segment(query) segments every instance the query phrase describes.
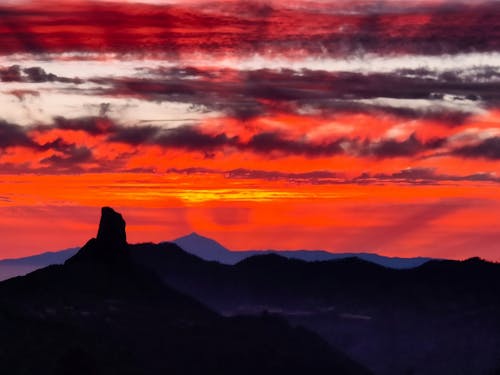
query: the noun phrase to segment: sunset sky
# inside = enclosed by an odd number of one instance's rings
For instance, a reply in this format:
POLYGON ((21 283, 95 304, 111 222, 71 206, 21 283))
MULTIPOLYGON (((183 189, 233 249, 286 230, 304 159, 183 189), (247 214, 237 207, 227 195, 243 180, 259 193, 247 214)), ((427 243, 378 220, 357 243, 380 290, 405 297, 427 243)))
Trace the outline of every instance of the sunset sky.
POLYGON ((110 205, 126 216, 129 242, 170 240, 194 231, 213 238, 232 249, 323 249, 336 252, 373 252, 393 256, 428 256, 461 259, 474 256, 500 261, 500 1, 360 1, 354 0, 222 1, 168 1, 2 0, 0 9, 0 259, 77 246, 94 236, 101 206, 110 205))

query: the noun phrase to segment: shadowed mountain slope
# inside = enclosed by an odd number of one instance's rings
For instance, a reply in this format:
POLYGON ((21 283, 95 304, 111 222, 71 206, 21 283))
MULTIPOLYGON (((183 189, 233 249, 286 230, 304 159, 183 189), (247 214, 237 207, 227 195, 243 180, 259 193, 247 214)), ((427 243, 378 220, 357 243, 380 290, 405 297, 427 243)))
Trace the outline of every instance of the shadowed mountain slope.
POLYGON ((206 261, 187 253, 174 244, 163 243, 159 245, 145 244, 133 246, 130 253, 136 261, 153 269, 169 284, 227 315, 242 313, 260 314, 263 310, 279 313, 291 322, 301 324, 319 333, 332 344, 380 374, 421 374, 430 375, 448 373, 474 375, 488 373, 500 360, 500 265, 475 258, 464 261, 430 261, 417 268, 402 270, 389 269, 354 257, 331 261, 307 262, 271 254, 250 257, 232 266, 206 261))

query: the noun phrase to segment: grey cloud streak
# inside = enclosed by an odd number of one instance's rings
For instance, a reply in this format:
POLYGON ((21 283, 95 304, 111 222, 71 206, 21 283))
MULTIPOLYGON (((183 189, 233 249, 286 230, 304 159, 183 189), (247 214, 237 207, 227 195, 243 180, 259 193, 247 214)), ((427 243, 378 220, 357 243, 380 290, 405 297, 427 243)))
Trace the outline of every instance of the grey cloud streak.
POLYGON ((19 65, 14 65, 6 67, 0 67, 0 81, 5 82, 19 82, 34 83, 57 82, 66 83, 81 84, 83 81, 77 78, 72 78, 62 77, 51 73, 47 73, 43 68, 39 67, 30 67, 24 68, 19 65))
POLYGON ((194 167, 182 169, 172 168, 165 170, 166 173, 192 175, 217 174, 222 175, 228 179, 266 180, 270 181, 281 180, 287 181, 292 183, 317 184, 323 185, 332 184, 359 184, 363 185, 372 184, 382 184, 389 183, 419 185, 435 185, 445 183, 445 184, 457 182, 483 182, 500 183, 500 178, 493 173, 488 172, 478 173, 467 175, 453 175, 441 173, 433 168, 409 168, 391 173, 369 173, 367 172, 353 178, 348 178, 344 172, 337 172, 324 170, 303 172, 288 172, 248 169, 242 168, 230 170, 220 170, 205 168, 194 167))
POLYGON ((146 101, 183 103, 190 104, 193 111, 217 111, 240 120, 245 120, 275 113, 293 113, 299 115, 310 112, 316 116, 329 116, 345 113, 387 114, 404 119, 432 119, 447 125, 460 125, 479 110, 500 107, 500 67, 482 66, 467 70, 436 72, 423 68, 398 70, 386 73, 336 72, 303 69, 299 70, 283 69, 276 70, 266 69, 253 70, 205 69, 190 66, 169 68, 137 69, 139 77, 95 77, 83 81, 77 78, 62 77, 46 72, 40 67, 23 67, 17 65, 0 69, 0 81, 37 83, 44 82, 62 82, 74 85, 64 88, 64 93, 103 97, 134 98, 146 101), (89 89, 81 84, 86 82, 99 86, 89 89), (420 105, 416 106, 409 101, 419 101, 420 105))
POLYGON ((145 100, 187 103, 212 110, 225 112, 229 116, 244 120, 275 112, 295 113, 299 114, 306 110, 314 110, 317 115, 328 115, 340 113, 385 113, 408 119, 429 118, 453 125, 462 124, 476 109, 496 107, 500 102, 500 70, 487 66, 469 71, 448 71, 437 74, 424 69, 412 70, 402 70, 386 73, 331 72, 314 70, 275 70, 263 69, 250 71, 214 70, 204 71, 194 67, 166 69, 162 68, 150 71, 151 76, 142 78, 123 77, 119 78, 95 78, 92 82, 103 86, 97 93, 104 96, 133 97, 145 100), (419 100, 428 105, 417 107, 402 102, 398 104, 398 100, 419 100), (381 98, 395 100, 394 105, 376 102, 381 98))

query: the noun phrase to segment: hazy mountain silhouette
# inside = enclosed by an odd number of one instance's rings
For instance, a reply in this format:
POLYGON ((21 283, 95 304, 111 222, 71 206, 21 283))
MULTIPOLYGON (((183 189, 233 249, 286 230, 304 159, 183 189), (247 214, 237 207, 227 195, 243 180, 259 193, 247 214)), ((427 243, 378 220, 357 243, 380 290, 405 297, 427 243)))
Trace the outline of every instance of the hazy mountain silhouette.
POLYGON ((355 257, 381 265, 389 268, 402 269, 417 267, 432 259, 431 258, 421 257, 407 258, 382 256, 374 253, 333 253, 321 250, 297 250, 293 251, 277 250, 265 250, 233 251, 229 250, 214 240, 200 235, 196 233, 192 233, 188 235, 174 240, 173 242, 180 246, 184 250, 205 260, 216 261, 226 264, 235 264, 249 257, 257 255, 274 254, 278 254, 284 257, 309 261, 323 261, 355 257))
MULTIPOLYGON (((222 317, 194 299, 171 288, 148 268, 136 262, 138 248, 151 249, 144 252, 143 260, 151 259, 149 254, 156 251, 154 245, 129 245, 126 241, 125 223, 121 215, 109 208, 103 208, 97 237, 89 240, 81 250, 62 265, 53 265, 21 277, 17 277, 0 283, 0 373, 13 374, 270 374, 368 374, 367 370, 331 348, 316 335, 304 329, 290 326, 284 319, 266 314, 256 317, 222 317)), ((190 256, 176 247, 179 253, 190 256)))
MULTIPOLYGON (((432 259, 431 258, 421 257, 408 258, 392 257, 387 257, 372 253, 334 253, 318 250, 298 250, 294 251, 270 250, 233 251, 226 248, 216 241, 212 239, 202 236, 196 233, 192 233, 172 241, 186 251, 205 260, 216 261, 226 264, 235 264, 249 257, 257 255, 274 254, 278 254, 288 258, 297 259, 308 261, 321 261, 348 258, 354 256, 389 268, 402 269, 417 267, 432 259)), ((24 275, 37 269, 53 264, 61 264, 79 251, 78 247, 65 250, 45 253, 27 257, 12 259, 0 260, 0 281, 5 280, 12 277, 24 275)))
POLYGON ((193 233, 176 239, 172 241, 182 248, 184 250, 203 259, 211 261, 216 261, 227 264, 234 264, 248 256, 247 254, 242 254, 239 252, 233 252, 227 249, 215 240, 205 237, 193 232, 193 233))
POLYGON ((500 363, 500 265, 475 258, 464 261, 430 261, 417 268, 402 270, 389 269, 354 257, 330 261, 308 262, 272 254, 250 257, 232 266, 203 260, 184 251, 175 244, 164 243, 159 245, 144 244, 131 247, 131 255, 138 262, 153 269, 169 284, 227 315, 242 313, 259 313, 265 310, 282 314, 291 322, 302 324, 319 333, 331 343, 379 374, 466 374, 470 375, 485 374, 500 363))
POLYGON ((63 263, 77 252, 79 248, 72 248, 55 252, 47 252, 32 256, 14 259, 6 259, 0 261, 0 281, 17 276, 21 276, 40 268, 53 264, 61 264, 63 263))

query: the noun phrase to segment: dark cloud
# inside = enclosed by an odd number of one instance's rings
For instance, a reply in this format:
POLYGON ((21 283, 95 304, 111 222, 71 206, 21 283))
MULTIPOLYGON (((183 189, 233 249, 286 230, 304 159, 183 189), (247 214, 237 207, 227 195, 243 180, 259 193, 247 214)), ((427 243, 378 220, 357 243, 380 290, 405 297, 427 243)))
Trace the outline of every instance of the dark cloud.
POLYGON ((250 179, 273 180, 310 181, 338 179, 342 176, 340 174, 328 171, 316 171, 297 173, 289 172, 269 171, 246 169, 240 168, 224 172, 225 178, 238 179, 250 179))
POLYGON ((44 129, 48 130, 55 128, 64 130, 83 131, 89 134, 94 135, 103 135, 113 133, 116 129, 116 125, 109 118, 105 117, 88 117, 74 118, 70 119, 63 117, 56 117, 54 120, 54 124, 47 126, 43 126, 39 127, 40 130, 44 129))
POLYGON ((500 183, 500 177, 498 177, 493 173, 478 173, 467 175, 453 175, 438 173, 435 168, 409 168, 389 174, 382 173, 376 174, 364 173, 352 180, 354 183, 373 183, 388 182, 397 183, 420 184, 438 184, 442 182, 458 182, 462 181, 477 182, 489 182, 500 183))
POLYGON ((228 136, 224 133, 212 134, 204 133, 196 126, 186 125, 169 129, 151 126, 120 127, 114 130, 116 131, 107 139, 112 142, 120 142, 136 146, 142 144, 156 145, 167 148, 173 148, 184 149, 194 151, 206 152, 230 146, 238 146, 238 137, 232 137, 228 136))
POLYGON ((444 183, 457 182, 485 182, 500 183, 500 178, 494 173, 487 172, 464 175, 453 175, 440 173, 434 168, 409 168, 399 171, 391 173, 370 173, 366 172, 354 178, 349 178, 343 173, 328 171, 288 172, 248 169, 242 168, 230 170, 221 170, 196 167, 182 169, 172 168, 165 171, 167 173, 190 175, 223 175, 226 179, 259 180, 266 180, 270 181, 281 180, 286 180, 293 183, 320 184, 324 185, 353 184, 363 185, 370 184, 382 184, 389 183, 419 185, 436 185, 444 183))
POLYGON ((132 127, 125 127, 115 128, 113 133, 108 137, 108 141, 113 142, 117 142, 129 144, 135 146, 143 144, 154 143, 155 137, 157 137, 161 130, 159 127, 149 126, 134 126, 132 127))
POLYGON ((166 173, 181 174, 189 175, 202 174, 221 174, 225 173, 225 172, 218 170, 208 168, 196 167, 193 167, 189 168, 181 168, 183 169, 175 168, 170 168, 165 171, 166 173))
POLYGON ((156 145, 164 148, 181 149, 206 153, 207 156, 216 151, 222 151, 229 148, 262 154, 287 155, 302 155, 308 157, 325 157, 343 154, 364 157, 391 158, 396 157, 413 157, 425 152, 439 149, 447 140, 439 138, 423 141, 414 133, 405 140, 387 139, 376 141, 365 139, 342 137, 324 142, 312 141, 306 138, 300 139, 295 139, 282 132, 261 132, 255 134, 246 141, 237 136, 232 136, 220 131, 212 133, 202 130, 198 125, 185 125, 173 128, 166 128, 151 125, 141 126, 126 126, 114 124, 107 119, 99 118, 86 118, 74 120, 58 118, 54 126, 60 129, 82 130, 94 135, 107 135, 106 141, 128 144, 132 146, 149 145, 156 145))
MULTIPOLYGON (((118 124, 106 117, 95 117, 68 119, 60 117, 54 120, 53 124, 33 127, 23 127, 0 120, 0 149, 7 149, 11 147, 22 147, 45 153, 43 159, 39 160, 47 170, 51 168, 55 171, 66 170, 67 172, 83 170, 103 171, 122 170, 132 156, 140 152, 140 146, 156 146, 166 149, 178 149, 201 153, 207 158, 234 151, 241 151, 263 155, 272 158, 278 158, 289 155, 302 156, 308 158, 331 157, 342 155, 361 158, 387 159, 400 157, 411 159, 441 155, 449 155, 462 158, 483 158, 493 160, 500 160, 500 137, 481 139, 469 138, 466 145, 454 146, 456 140, 443 138, 425 139, 414 133, 404 139, 385 138, 375 139, 342 136, 323 140, 309 139, 306 134, 301 137, 294 136, 284 131, 265 131, 257 132, 248 138, 231 135, 223 130, 212 131, 197 125, 185 125, 173 128, 149 125, 145 126, 127 126, 118 124), (70 136, 66 137, 57 132, 58 137, 47 142, 39 142, 39 135, 56 129, 73 131, 78 130, 97 137, 104 143, 120 143, 132 146, 130 150, 114 157, 114 160, 96 160, 91 149, 83 145, 74 144, 70 136)), ((437 175, 433 170, 423 169, 406 170, 390 175, 363 175, 352 181, 344 181, 341 176, 327 171, 315 171, 308 174, 278 172, 274 171, 257 171, 249 169, 236 169, 224 172, 230 178, 285 179, 298 181, 303 180, 314 180, 318 183, 370 183, 374 181, 401 180, 417 183, 431 183, 437 181, 497 181, 496 176, 486 173, 478 173, 460 177, 443 175, 437 175)), ((212 170, 183 170, 183 173, 212 173, 212 170)))
POLYGON ((380 158, 405 157, 411 157, 427 151, 439 149, 447 140, 443 138, 438 138, 427 141, 420 140, 414 132, 405 140, 400 141, 395 139, 387 139, 375 142, 367 140, 363 142, 363 146, 360 149, 360 155, 373 156, 380 158))
POLYGON ((500 137, 496 136, 497 137, 491 137, 483 140, 478 143, 471 145, 467 145, 453 149, 451 153, 456 156, 467 158, 481 158, 495 160, 500 160, 500 137))
POLYGON ((377 174, 372 177, 381 180, 397 180, 409 182, 428 181, 435 181, 440 180, 444 177, 447 179, 447 176, 442 176, 437 174, 434 168, 409 168, 404 170, 390 174, 377 174))
MULTIPOLYGON (((14 164, 10 163, 2 163, 1 170, 5 173, 19 173, 39 171, 49 172, 64 169, 75 172, 81 171, 80 165, 91 161, 93 158, 91 150, 84 146, 80 146, 73 143, 69 143, 61 138, 58 138, 52 141, 44 143, 40 143, 32 139, 31 128, 8 123, 4 121, 0 121, 0 149, 7 149, 11 147, 23 147, 38 152, 54 151, 53 155, 41 159, 39 162, 47 167, 34 169, 29 164, 25 163, 14 164)), ((37 130, 44 129, 39 127, 37 130)))
POLYGON ((238 137, 236 136, 230 137, 224 133, 212 134, 208 134, 201 132, 195 126, 183 126, 162 131, 155 140, 155 144, 165 147, 180 148, 195 151, 205 152, 206 156, 212 156, 206 153, 208 152, 212 152, 224 147, 233 146, 238 144, 238 137))
POLYGON ((81 170, 81 165, 89 162, 93 161, 93 156, 92 151, 88 148, 84 146, 68 145, 70 146, 65 147, 63 152, 59 155, 55 154, 49 157, 42 159, 40 163, 48 165, 51 169, 56 170, 68 170, 73 172, 77 172, 81 170))
POLYGON ((296 71, 287 69, 275 70, 264 69, 249 71, 236 71, 228 69, 203 71, 197 68, 185 68, 186 72, 193 70, 192 75, 178 73, 184 69, 158 68, 146 78, 98 78, 91 81, 101 85, 100 95, 138 97, 146 100, 182 102, 191 104, 195 110, 204 108, 224 112, 229 116, 244 120, 273 112, 301 113, 305 110, 315 110, 318 114, 329 115, 345 112, 352 113, 386 113, 405 118, 431 118, 447 124, 460 125, 473 113, 474 107, 494 107, 500 103, 500 82, 494 75, 500 72, 491 67, 466 71, 452 71, 436 74, 423 69, 415 70, 402 70, 390 73, 365 73, 313 71, 305 69, 296 71), (428 104, 417 108, 410 103, 396 102, 389 104, 388 99, 421 100, 428 104), (461 106, 464 102, 475 104, 468 108, 461 106), (385 101, 377 102, 381 97, 385 101), (454 107, 450 107, 450 103, 455 103, 454 107))
POLYGON ((0 149, 6 149, 4 148, 19 146, 36 148, 37 144, 32 140, 26 132, 25 128, 15 124, 11 124, 0 119, 0 149))
POLYGON ((26 80, 28 82, 39 83, 48 82, 63 81, 70 82, 71 80, 65 78, 59 77, 54 74, 45 72, 45 70, 39 67, 32 67, 23 69, 23 73, 25 74, 26 80))
MULTIPOLYGON (((422 142, 414 133, 405 140, 386 139, 379 141, 366 140, 362 141, 357 138, 348 138, 344 137, 324 142, 312 142, 306 138, 300 139, 292 139, 284 133, 276 132, 263 132, 255 134, 248 140, 244 141, 237 136, 230 136, 223 132, 211 133, 204 132, 197 125, 187 125, 167 129, 153 125, 131 127, 113 125, 106 129, 109 133, 107 141, 123 143, 134 146, 145 145, 154 145, 166 148, 183 149, 192 151, 209 152, 230 148, 264 154, 289 155, 301 155, 309 157, 319 157, 332 156, 340 154, 350 154, 355 156, 385 158, 402 157, 414 157, 424 152, 438 149, 445 143, 445 139, 434 139, 422 142)), ((82 126, 82 130, 87 128, 90 132, 94 131, 94 126, 82 126)))
POLYGON ((282 134, 274 132, 264 132, 253 136, 248 142, 240 144, 240 147, 254 152, 266 154, 276 152, 285 154, 302 155, 313 157, 326 156, 330 156, 343 153, 342 143, 346 140, 341 139, 330 142, 319 144, 312 143, 306 140, 297 140, 285 138, 282 134))
POLYGON ((203 69, 195 67, 189 66, 180 67, 178 66, 173 67, 169 67, 159 66, 161 67, 149 68, 146 67, 142 68, 137 68, 137 72, 145 73, 151 75, 167 77, 171 79, 202 78, 214 78, 215 75, 203 69))
POLYGON ((2 162, 4 163, 0 163, 0 171, 2 171, 2 174, 17 174, 32 173, 33 171, 31 165, 28 163, 22 163, 2 162))
POLYGON ((269 171, 263 170, 249 169, 241 168, 229 170, 221 170, 196 167, 182 169, 172 168, 165 171, 169 173, 190 175, 211 174, 217 174, 222 175, 226 178, 231 179, 242 179, 275 180, 288 180, 294 182, 314 182, 337 179, 337 180, 341 179, 343 175, 335 172, 327 171, 292 172, 269 171))
POLYGON ((14 65, 9 67, 0 67, 0 81, 5 82, 16 82, 39 83, 52 82, 73 83, 78 84, 82 83, 82 80, 75 78, 70 78, 58 76, 52 73, 48 73, 40 67, 33 67, 23 68, 18 65, 14 65))
POLYGON ((21 68, 19 65, 15 65, 5 68, 0 68, 0 80, 3 82, 19 82, 22 80, 21 75, 21 68))
MULTIPOLYGON (((313 109, 322 114, 373 112, 382 112, 405 118, 431 118, 449 124, 462 124, 471 114, 471 110, 458 105, 464 101, 476 102, 476 106, 494 107, 500 104, 500 71, 496 67, 487 66, 467 71, 451 71, 437 73, 424 69, 405 69, 390 73, 372 73, 334 72, 284 69, 278 70, 263 69, 250 71, 236 71, 228 69, 212 70, 190 67, 138 69, 146 78, 123 77, 119 78, 101 77, 94 78, 89 81, 102 85, 100 89, 92 90, 91 94, 125 97, 138 97, 146 100, 184 102, 192 105, 192 109, 202 111, 207 109, 224 112, 229 116, 244 120, 277 111, 295 113, 313 109), (393 106, 369 100, 380 99, 418 99, 427 101, 429 105, 417 108, 409 104, 400 103, 393 106), (444 101, 456 103, 455 107, 443 106, 444 101)), ((56 76, 38 67, 23 68, 17 65, 0 69, 0 79, 4 81, 29 82, 71 82, 77 84, 82 80, 56 76)), ((109 110, 109 103, 101 103, 101 116, 105 116, 109 110)), ((80 94, 88 93, 75 86, 73 90, 80 94)))

